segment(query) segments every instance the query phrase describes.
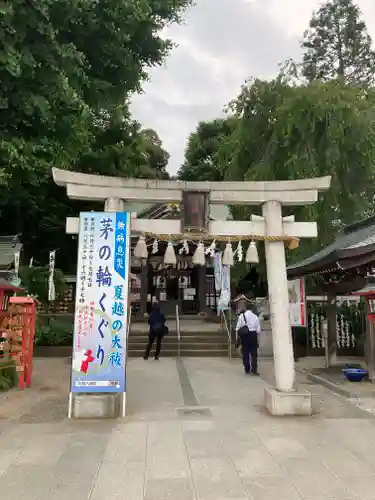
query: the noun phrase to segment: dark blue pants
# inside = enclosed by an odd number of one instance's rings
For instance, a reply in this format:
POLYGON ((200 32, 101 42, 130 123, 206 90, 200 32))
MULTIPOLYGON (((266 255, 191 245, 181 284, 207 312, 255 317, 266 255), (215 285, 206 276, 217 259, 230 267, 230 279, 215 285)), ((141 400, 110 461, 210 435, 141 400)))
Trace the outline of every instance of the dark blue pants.
POLYGON ((160 353, 161 349, 162 336, 149 333, 149 339, 144 355, 144 359, 148 359, 149 356, 154 342, 156 338, 156 343, 155 358, 159 358, 160 353))
POLYGON ((241 335, 241 339, 242 355, 244 368, 246 373, 257 373, 258 367, 257 359, 258 355, 258 337, 256 331, 252 331, 242 336, 241 335), (251 358, 251 366, 250 363, 250 356, 251 358))

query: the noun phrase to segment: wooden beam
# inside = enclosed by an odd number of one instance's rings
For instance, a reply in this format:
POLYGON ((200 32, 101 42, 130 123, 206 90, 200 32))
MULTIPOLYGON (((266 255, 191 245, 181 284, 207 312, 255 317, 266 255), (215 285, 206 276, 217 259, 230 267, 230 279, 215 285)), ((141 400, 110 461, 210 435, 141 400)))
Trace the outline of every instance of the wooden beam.
MULTIPOLYGON (((209 224, 209 234, 217 236, 235 236, 244 237, 251 235, 266 236, 265 224, 264 221, 259 220, 257 221, 211 221, 209 224)), ((152 233, 162 235, 176 235, 180 234, 180 220, 156 219, 138 219, 136 218, 131 220, 131 227, 132 233, 152 233)), ((283 221, 283 235, 279 236, 303 238, 312 238, 317 237, 317 222, 299 222, 283 221)), ((69 234, 79 234, 79 218, 71 217, 67 217, 66 232, 69 234)))

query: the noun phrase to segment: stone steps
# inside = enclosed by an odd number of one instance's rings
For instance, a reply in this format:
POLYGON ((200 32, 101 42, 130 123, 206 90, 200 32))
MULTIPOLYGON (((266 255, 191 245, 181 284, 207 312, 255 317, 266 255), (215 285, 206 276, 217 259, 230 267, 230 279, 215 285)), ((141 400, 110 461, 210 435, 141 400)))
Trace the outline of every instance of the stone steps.
MULTIPOLYGON (((182 323, 181 330, 180 355, 184 357, 228 357, 228 341, 226 333, 222 331, 219 324, 204 324, 200 321, 192 321, 182 323)), ((139 323, 131 326, 128 342, 128 357, 142 357, 148 341, 148 325, 139 323)), ((169 325, 169 333, 163 338, 162 347, 162 356, 169 357, 176 357, 178 354, 178 338, 176 328, 172 321, 169 325)), ((154 354, 155 344, 154 348, 150 357, 154 354)))
MULTIPOLYGON (((206 349, 193 349, 195 350, 185 349, 180 351, 180 357, 228 357, 228 351, 227 347, 224 349, 214 349, 210 348, 208 352, 206 349)), ((164 346, 161 353, 161 357, 177 357, 178 353, 177 349, 165 349, 164 346)), ((144 347, 141 349, 133 349, 128 351, 128 358, 142 357, 144 354, 144 347)), ((151 351, 150 358, 154 356, 155 348, 151 351)))

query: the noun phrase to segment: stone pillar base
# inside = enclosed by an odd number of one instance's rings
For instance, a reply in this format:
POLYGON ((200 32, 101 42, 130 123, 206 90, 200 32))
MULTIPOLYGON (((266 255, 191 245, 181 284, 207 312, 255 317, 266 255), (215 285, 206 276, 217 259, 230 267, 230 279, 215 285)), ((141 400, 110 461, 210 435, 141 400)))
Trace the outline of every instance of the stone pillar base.
POLYGON ((72 412, 72 418, 77 419, 95 419, 116 418, 120 416, 120 410, 121 394, 116 393, 112 394, 93 394, 75 393, 71 396, 73 397, 72 412))
POLYGON ((312 414, 312 395, 308 391, 284 393, 286 392, 279 392, 275 389, 265 389, 264 394, 264 398, 265 406, 271 415, 280 416, 306 415, 311 416, 312 414))

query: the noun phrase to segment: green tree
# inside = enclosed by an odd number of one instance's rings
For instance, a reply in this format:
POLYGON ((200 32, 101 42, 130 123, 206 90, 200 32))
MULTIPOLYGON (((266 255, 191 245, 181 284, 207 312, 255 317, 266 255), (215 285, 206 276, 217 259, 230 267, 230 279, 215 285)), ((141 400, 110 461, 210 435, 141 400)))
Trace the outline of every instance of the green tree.
MULTIPOLYGON (((374 213, 374 168, 375 120, 373 109, 375 102, 375 92, 355 86, 348 87, 337 81, 294 86, 280 78, 270 82, 253 81, 243 89, 239 97, 231 104, 231 108, 239 120, 239 125, 232 138, 232 149, 233 153, 232 168, 227 171, 228 178, 240 180, 283 180, 332 175, 332 187, 317 203, 308 207, 293 207, 292 211, 299 220, 317 220, 320 237, 315 241, 301 242, 301 248, 290 254, 297 259, 330 242, 340 227, 374 213)), ((232 211, 234 216, 249 217, 249 209, 239 207, 232 211)))
POLYGON ((370 85, 375 82, 375 54, 372 48, 372 41, 368 32, 359 7, 351 0, 328 0, 312 17, 309 28, 305 33, 302 45, 304 51, 302 67, 303 75, 310 81, 317 79, 325 81, 337 78, 341 78, 346 84, 361 83, 370 85))
MULTIPOLYGON (((24 288, 27 294, 34 296, 44 305, 48 304, 48 292, 49 270, 48 265, 43 267, 21 267, 19 271, 19 275, 21 279, 21 284, 20 286, 24 288)), ((55 292, 57 297, 62 295, 66 290, 67 286, 62 271, 58 269, 55 269, 54 276, 55 292)))
POLYGON ((140 131, 141 145, 144 160, 150 171, 149 177, 153 178, 169 179, 169 175, 166 169, 170 156, 168 152, 163 147, 161 139, 155 131, 151 129, 145 129, 140 131))
POLYGON ((117 106, 110 111, 101 109, 93 123, 92 130, 95 140, 89 153, 82 156, 78 162, 72 168, 80 172, 125 177, 148 178, 167 178, 166 166, 169 159, 169 153, 162 147, 162 143, 156 132, 150 129, 142 130, 140 124, 132 120, 127 106, 117 106))
POLYGON ((128 101, 131 92, 138 91, 149 67, 161 64, 172 43, 160 35, 162 28, 171 22, 177 22, 191 0, 107 0, 99 1, 79 0, 71 3, 66 0, 13 0, 0 6, 0 184, 1 233, 21 232, 27 255, 32 256, 41 264, 46 262, 49 249, 58 247, 57 265, 65 270, 67 261, 75 266, 76 243, 65 235, 65 217, 81 210, 99 207, 69 201, 62 189, 56 187, 51 180, 51 168, 56 167, 123 176, 157 177, 166 175, 162 168, 166 153, 147 142, 140 132, 140 126, 131 119, 123 103, 128 101))
POLYGON ((219 165, 218 159, 217 155, 221 144, 231 135, 235 128, 237 123, 237 119, 230 116, 229 118, 219 119, 199 123, 196 131, 189 136, 185 154, 185 161, 178 173, 178 178, 182 180, 191 181, 199 180, 220 181, 224 179, 224 171, 219 165))
POLYGON ((53 166, 71 168, 83 154, 88 153, 94 140, 95 124, 103 109, 110 113, 113 106, 123 105, 131 92, 139 90, 141 82, 147 77, 146 68, 161 63, 172 43, 162 38, 159 33, 166 24, 178 20, 185 7, 189 6, 190 0, 107 0, 99 1, 36 0, 29 2, 14 0, 3 4, 0 11, 0 131, 1 179, 4 183, 11 175, 25 182, 33 182, 33 172, 37 179, 53 166))

